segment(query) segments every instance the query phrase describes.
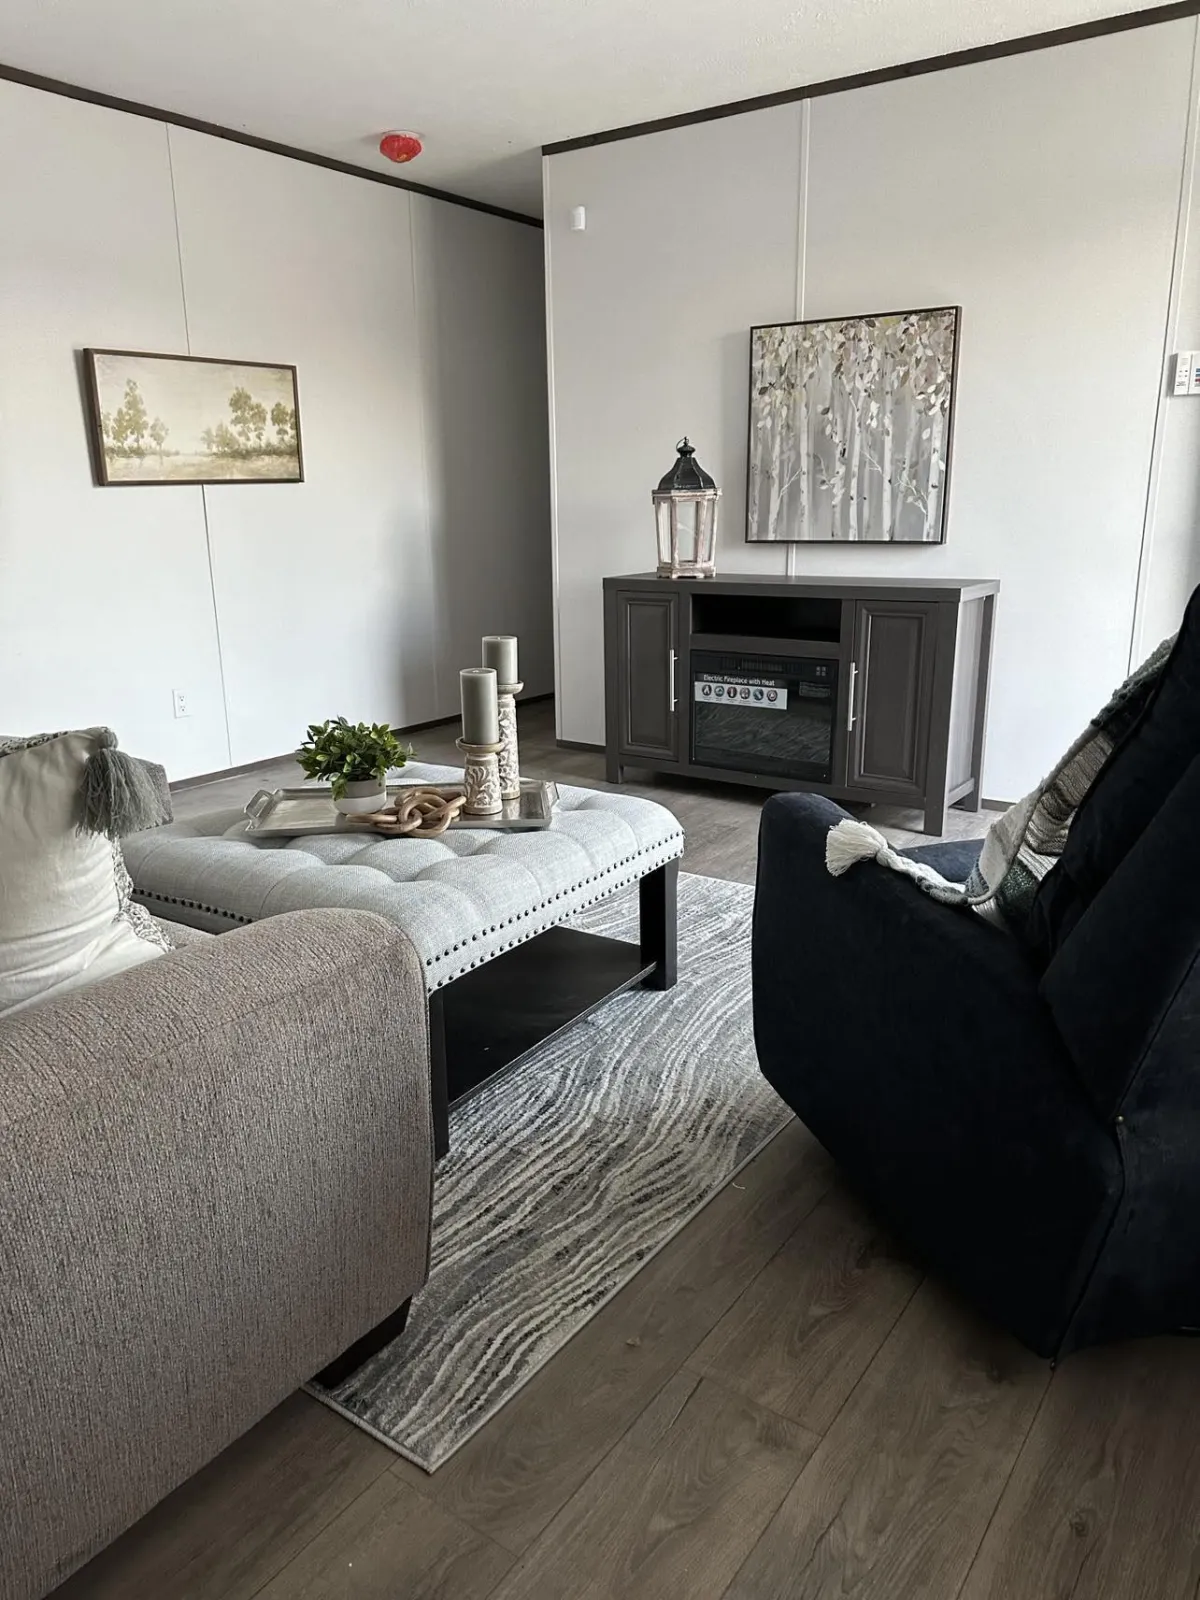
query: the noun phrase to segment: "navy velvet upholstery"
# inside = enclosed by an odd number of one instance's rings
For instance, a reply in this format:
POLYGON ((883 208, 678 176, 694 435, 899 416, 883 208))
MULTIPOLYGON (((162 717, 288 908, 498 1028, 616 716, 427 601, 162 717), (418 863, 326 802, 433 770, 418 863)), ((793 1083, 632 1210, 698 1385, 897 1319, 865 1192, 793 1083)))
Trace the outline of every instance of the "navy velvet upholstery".
MULTIPOLYGON (((900 876, 867 861, 837 880, 824 869, 825 837, 842 810, 822 796, 777 795, 763 808, 753 942, 755 1034, 762 1072, 911 1247, 989 1315, 1047 1357, 1108 1338, 1200 1325, 1200 1108, 1195 1059, 1199 1039, 1200 831, 1187 821, 1200 815, 1200 763, 1194 765, 1077 923, 1043 977, 1015 941, 971 912, 943 907, 900 876)), ((969 869, 976 846, 927 846, 914 853, 955 879, 969 869)))
POLYGON ((1041 884, 1031 915, 1028 936, 1040 966, 1046 965, 1156 817, 1200 750, 1200 592, 1197 588, 1190 601, 1170 656, 1148 694, 1130 700, 1114 721, 1115 746, 1071 826, 1061 858, 1041 884))
POLYGON ((982 844, 980 839, 964 841, 946 841, 904 850, 902 854, 915 860, 929 864, 949 882, 964 883, 977 862, 982 844))

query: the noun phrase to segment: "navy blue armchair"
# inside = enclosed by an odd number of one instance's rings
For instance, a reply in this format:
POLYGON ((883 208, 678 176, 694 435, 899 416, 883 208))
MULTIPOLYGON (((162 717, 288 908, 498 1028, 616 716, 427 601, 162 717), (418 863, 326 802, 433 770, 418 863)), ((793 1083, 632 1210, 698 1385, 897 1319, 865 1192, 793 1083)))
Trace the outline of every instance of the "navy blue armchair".
MULTIPOLYGON (((1196 759, 1057 945, 1039 959, 973 913, 940 905, 900 876, 867 861, 835 880, 823 865, 827 830, 845 813, 824 797, 774 796, 763 810, 753 940, 754 1028, 762 1072, 903 1240, 984 1312, 1045 1357, 1104 1340, 1200 1326, 1200 761, 1196 759)), ((966 877, 979 845, 928 846, 912 853, 958 881, 966 877)))

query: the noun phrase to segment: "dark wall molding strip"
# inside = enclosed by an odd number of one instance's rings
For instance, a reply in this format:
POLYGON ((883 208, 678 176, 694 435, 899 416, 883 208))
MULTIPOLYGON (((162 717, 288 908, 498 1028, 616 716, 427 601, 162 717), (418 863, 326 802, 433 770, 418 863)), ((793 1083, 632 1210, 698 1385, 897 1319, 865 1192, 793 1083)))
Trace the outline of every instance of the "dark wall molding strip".
POLYGON ((376 171, 191 117, 85 88, 0 63, 0 79, 59 96, 179 127, 342 174, 406 191, 527 226, 543 228, 541 219, 385 173, 376 171))
POLYGON ((1200 0, 1177 0, 1145 10, 1121 14, 1088 22, 829 80, 547 144, 541 153, 547 156, 633 138, 703 122, 717 120, 800 101, 1084 41, 1200 15, 1200 0))

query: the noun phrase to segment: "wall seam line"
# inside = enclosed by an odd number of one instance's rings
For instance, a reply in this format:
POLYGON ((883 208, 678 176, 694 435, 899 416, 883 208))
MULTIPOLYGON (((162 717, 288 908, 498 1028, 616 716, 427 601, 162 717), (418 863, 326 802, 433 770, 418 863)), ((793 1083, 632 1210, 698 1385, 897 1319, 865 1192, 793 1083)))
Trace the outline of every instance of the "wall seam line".
MULTIPOLYGON (((199 485, 211 606, 228 764, 234 766, 229 705, 219 611, 216 594, 214 566, 206 486, 199 485)), ((164 124, 166 144, 182 309, 187 355, 192 353, 180 220, 174 171, 171 124, 164 124)))
POLYGON ((429 363, 429 345, 422 333, 421 300, 416 234, 419 224, 419 214, 410 194, 407 198, 408 211, 413 323, 419 381, 418 419, 423 496, 423 516, 431 619, 431 681, 434 718, 443 715, 440 693, 440 661, 443 648, 449 645, 448 637, 443 639, 441 598, 434 554, 434 530, 432 504, 432 481, 428 441, 429 429, 427 410, 433 373, 429 363))
POLYGON ((1148 584, 1160 492, 1167 423, 1173 398, 1166 377, 1172 346, 1178 338, 1182 285, 1188 248, 1192 194, 1195 183, 1197 139, 1200 134, 1200 16, 1193 21, 1193 42, 1189 94, 1180 173, 1180 187, 1156 406, 1141 537, 1139 546, 1128 654, 1128 670, 1133 672, 1145 650, 1143 636, 1148 584))
MULTIPOLYGON (((562 691, 561 612, 561 592, 559 546, 559 509, 557 459, 555 378, 552 290, 552 227, 546 219, 543 234, 543 264, 545 304, 550 513, 551 552, 552 620, 556 739, 564 738, 564 703, 562 691)), ((550 172, 548 159, 543 155, 543 211, 548 219, 549 210, 550 172)))
MULTIPOLYGON (((805 316, 808 233, 808 200, 812 101, 807 99, 800 102, 799 155, 797 210, 795 321, 803 321, 805 316)), ((790 542, 785 548, 785 572, 787 576, 796 576, 797 546, 790 542)))
POLYGON ((208 568, 221 697, 229 765, 234 765, 229 707, 219 613, 216 595, 214 566, 206 486, 201 485, 200 489, 205 540, 206 556, 208 568))
POLYGON ((165 135, 174 229, 177 255, 177 263, 185 338, 186 353, 192 355, 190 332, 178 205, 173 162, 173 153, 170 125, 165 125, 164 129, 165 135))

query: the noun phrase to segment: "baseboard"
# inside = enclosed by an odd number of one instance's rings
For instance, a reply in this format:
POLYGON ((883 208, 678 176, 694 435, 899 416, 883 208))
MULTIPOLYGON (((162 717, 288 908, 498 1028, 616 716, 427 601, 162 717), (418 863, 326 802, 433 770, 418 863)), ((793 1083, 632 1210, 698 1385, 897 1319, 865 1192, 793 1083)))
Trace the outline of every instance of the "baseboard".
POLYGON ((1007 811, 1014 802, 985 798, 980 801, 981 808, 985 810, 1000 812, 1007 811))
POLYGON ((253 762, 233 766, 169 782, 169 790, 173 793, 181 792, 217 781, 244 775, 273 762, 287 759, 295 754, 294 750, 274 756, 265 757, 253 762))
MULTIPOLYGON (((294 757, 295 751, 290 750, 277 755, 267 756, 254 761, 170 782, 169 786, 170 792, 180 792, 209 783, 250 773, 262 766, 294 757)), ((397 734, 414 733, 455 723, 460 720, 457 714, 395 728, 397 734)), ((553 691, 543 694, 519 697, 517 704, 522 707, 553 699, 553 691)))

